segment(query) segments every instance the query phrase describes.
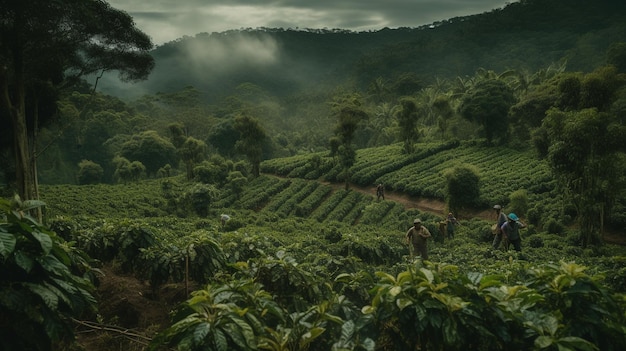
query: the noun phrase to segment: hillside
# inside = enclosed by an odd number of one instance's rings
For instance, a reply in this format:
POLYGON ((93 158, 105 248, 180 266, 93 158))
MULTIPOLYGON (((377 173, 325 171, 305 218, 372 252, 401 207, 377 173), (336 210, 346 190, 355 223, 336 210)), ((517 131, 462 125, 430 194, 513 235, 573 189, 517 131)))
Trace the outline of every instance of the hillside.
POLYGON ((626 14, 626 6, 622 1, 606 0, 592 2, 580 0, 528 0, 512 3, 504 8, 477 15, 442 20, 431 27, 402 28, 365 32, 352 32, 344 30, 301 30, 274 28, 235 30, 219 33, 202 33, 164 44, 152 51, 157 66, 146 82, 123 86, 114 83, 115 76, 106 74, 99 86, 104 92, 128 99, 143 95, 177 91, 189 86, 197 88, 210 103, 233 93, 235 88, 244 83, 251 83, 282 99, 295 95, 356 83, 356 89, 365 90, 376 78, 395 79, 410 72, 426 84, 431 84, 436 78, 451 79, 473 75, 478 68, 485 68, 499 72, 511 69, 534 72, 557 62, 567 61, 569 71, 589 71, 605 62, 603 54, 612 42, 626 40, 626 26, 622 20, 626 14))
MULTIPOLYGON (((321 223, 340 222, 346 225, 362 224, 382 226, 402 231, 416 210, 425 214, 433 224, 445 214, 445 170, 461 165, 470 165, 478 170, 480 181, 480 197, 475 200, 474 206, 456 215, 467 220, 473 219, 489 222, 490 209, 496 203, 507 207, 512 193, 524 190, 528 200, 528 206, 522 214, 539 230, 544 227, 562 232, 564 227, 572 225, 571 208, 565 204, 545 161, 538 160, 532 150, 521 150, 503 147, 496 148, 470 142, 453 142, 440 143, 421 143, 414 154, 403 154, 401 144, 357 150, 350 189, 345 191, 339 177, 339 165, 325 152, 266 160, 261 164, 262 176, 250 181, 241 193, 235 194, 227 187, 217 191, 220 195, 210 200, 209 218, 216 219, 222 212, 239 213, 256 212, 260 215, 281 218, 297 217, 311 219, 321 223), (375 183, 384 183, 390 201, 376 202, 375 197, 375 183)), ((145 185, 132 183, 124 185, 90 185, 78 187, 46 186, 41 197, 47 202, 51 215, 79 215, 83 213, 106 213, 115 217, 160 217, 168 214, 168 196, 192 196, 193 189, 178 180, 172 180, 169 186, 174 195, 168 195, 161 180, 156 179, 148 182, 150 191, 145 191, 145 185), (125 188, 123 197, 106 189, 121 186, 125 188), (83 189, 91 189, 86 197, 83 189)), ((235 216, 233 229, 247 222, 235 216)), ((179 208, 176 212, 181 214, 194 208, 179 208)), ((616 206, 623 206, 620 198, 616 206)), ((188 197, 185 202, 194 201, 188 197)))
POLYGON ((329 286, 328 281, 342 287, 340 277, 354 277, 350 288, 341 291, 362 305, 368 303, 372 281, 364 271, 398 272, 409 262, 403 237, 413 218, 420 217, 435 237, 428 244, 432 260, 444 271, 459 271, 464 278, 505 276, 513 281, 521 280, 527 266, 559 261, 583 263, 592 274, 613 273, 603 282, 617 291, 624 291, 624 272, 623 247, 612 245, 614 237, 605 237, 607 245, 584 249, 576 245, 576 234, 564 226, 563 205, 553 191, 553 183, 544 172, 545 165, 528 151, 505 148, 487 148, 477 143, 421 143, 415 155, 402 156, 400 144, 359 150, 354 181, 348 190, 334 178, 336 174, 330 158, 321 153, 268 160, 263 163, 264 175, 250 180, 240 193, 185 181, 181 176, 112 185, 42 185, 42 197, 46 203, 46 217, 52 229, 88 252, 106 275, 100 277, 98 292, 100 307, 99 319, 76 322, 80 343, 89 350, 107 350, 113 341, 128 350, 143 350, 154 334, 171 324, 166 315, 192 291, 219 285, 232 283, 233 279, 248 271, 269 290, 276 301, 283 301, 285 291, 296 291, 287 298, 307 299, 320 293, 314 288, 329 286), (441 185, 441 171, 460 163, 471 163, 481 171, 481 207, 465 209, 459 216, 461 224, 454 239, 443 239, 438 235, 437 224, 443 217, 445 206, 437 190, 441 185), (491 250, 490 209, 494 199, 506 199, 510 191, 527 187, 531 207, 545 209, 537 218, 523 217, 530 225, 523 233, 523 253, 491 250), (372 180, 386 179, 387 192, 385 201, 376 201, 372 180), (205 190, 215 191, 209 202, 200 202, 205 190), (184 284, 186 258, 189 263, 190 285, 184 284), (223 225, 218 221, 223 212, 232 218, 223 225), (520 172, 500 172, 496 164, 506 170, 517 166, 520 172), (199 215, 195 212, 202 206, 209 206, 206 213, 199 215), (221 259, 229 263, 221 271, 217 262, 221 259))

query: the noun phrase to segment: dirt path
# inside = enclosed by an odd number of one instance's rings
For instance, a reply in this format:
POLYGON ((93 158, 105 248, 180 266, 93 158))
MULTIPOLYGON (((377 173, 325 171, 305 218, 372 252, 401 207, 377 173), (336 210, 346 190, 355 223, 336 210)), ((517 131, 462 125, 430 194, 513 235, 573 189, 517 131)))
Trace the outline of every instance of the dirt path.
MULTIPOLYGON (((385 199, 397 202, 403 205, 405 209, 417 209, 423 212, 427 212, 436 215, 445 216, 446 208, 445 202, 438 200, 415 197, 410 196, 404 193, 391 191, 385 191, 385 199)), ((494 220, 494 213, 492 209, 475 210, 467 210, 456 216, 460 219, 480 218, 489 221, 494 220)), ((608 243, 626 246, 626 234, 615 232, 604 232, 604 241, 608 243)), ((350 184, 351 189, 376 198, 376 186, 366 187, 350 184)), ((336 190, 344 187, 344 184, 336 183, 331 183, 325 182, 325 184, 333 186, 336 190)))
MULTIPOLYGON (((427 212, 435 215, 446 216, 446 204, 442 201, 434 199, 428 199, 410 196, 404 193, 391 191, 385 191, 385 199, 397 202, 403 205, 405 209, 417 209, 423 212, 427 212)), ((484 220, 494 220, 494 213, 492 209, 478 210, 473 210, 467 210, 457 216, 459 219, 480 218, 484 220)), ((376 187, 365 187, 351 184, 350 189, 372 196, 374 199, 376 196, 376 187)), ((336 189, 343 188, 345 184, 331 183, 324 183, 330 185, 331 185, 336 189)))

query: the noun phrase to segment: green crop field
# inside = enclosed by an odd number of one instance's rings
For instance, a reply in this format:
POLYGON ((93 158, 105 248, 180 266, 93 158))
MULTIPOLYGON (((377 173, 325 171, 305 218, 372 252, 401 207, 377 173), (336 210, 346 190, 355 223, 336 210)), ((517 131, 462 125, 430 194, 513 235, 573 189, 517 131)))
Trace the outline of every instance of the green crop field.
MULTIPOLYGON (((518 345, 535 345, 539 342, 577 346, 569 349, 595 349, 583 336, 590 318, 597 327, 593 330, 607 340, 625 332, 626 247, 608 243, 584 248, 577 244, 576 228, 566 213, 567 207, 546 164, 528 151, 456 142, 420 144, 411 156, 403 154, 401 144, 358 150, 351 185, 347 188, 338 178, 334 160, 324 153, 268 160, 261 164, 262 176, 250 179, 240 191, 190 183, 180 176, 114 185, 41 185, 47 226, 103 264, 117 266, 124 274, 141 276, 155 292, 169 284, 190 280, 203 285, 179 312, 191 307, 203 296, 241 310, 233 315, 241 323, 248 318, 260 318, 271 303, 275 319, 296 316, 313 330, 375 335, 380 344, 386 339, 386 325, 415 312, 437 317, 421 328, 436 336, 437 344, 456 343, 451 338, 470 339, 477 335, 496 344, 511 339, 518 345), (445 211, 433 212, 395 200, 398 195, 416 203, 420 198, 445 205, 445 171, 458 165, 470 165, 479 171, 480 191, 477 208, 468 209, 452 240, 440 237, 437 226, 445 211), (529 208, 528 228, 522 230, 522 252, 492 250, 491 219, 468 214, 488 211, 495 202, 508 206, 512 192, 525 190, 529 208), (428 242, 429 262, 412 261, 403 237, 415 217, 420 217, 433 236, 428 242), (485 323, 498 323, 523 330, 519 335, 507 328, 502 335, 491 333, 485 323), (374 183, 383 182, 390 195, 384 200, 375 199, 374 183), (221 225, 220 214, 228 214, 231 219, 221 225), (196 196, 210 196, 199 202, 196 196), (197 213, 197 205, 207 208, 197 213), (611 327, 598 327, 608 321, 611 327)), ((169 339, 188 332, 180 320, 159 334, 169 339)), ((267 328, 279 328, 277 322, 268 322, 267 328)), ((606 343, 592 338, 594 346, 606 343)))

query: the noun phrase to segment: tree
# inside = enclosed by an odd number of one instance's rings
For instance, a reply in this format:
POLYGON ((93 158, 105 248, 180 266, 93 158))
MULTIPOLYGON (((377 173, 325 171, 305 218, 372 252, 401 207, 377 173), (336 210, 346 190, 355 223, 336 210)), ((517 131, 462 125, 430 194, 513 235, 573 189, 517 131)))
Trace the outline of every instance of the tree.
POLYGON ((464 164, 445 170, 444 175, 446 182, 446 189, 445 191, 447 204, 450 212, 457 213, 463 209, 477 204, 477 201, 480 196, 480 180, 477 168, 468 164, 464 164))
POLYGON ((516 213, 517 215, 521 217, 525 216, 528 212, 528 206, 529 208, 528 199, 528 192, 524 189, 520 189, 513 192, 509 195, 509 203, 507 207, 507 211, 516 213))
POLYGON ((510 107, 515 103, 515 98, 512 89, 507 86, 503 81, 495 79, 488 79, 477 83, 469 94, 464 97, 461 103, 460 110, 460 114, 468 120, 479 124, 483 129, 488 143, 491 144, 495 139, 501 143, 505 143, 508 132, 508 115, 510 107))
POLYGON ((178 160, 175 148, 170 141, 165 138, 158 135, 156 131, 146 131, 136 135, 133 135, 131 139, 122 145, 121 155, 131 161, 140 161, 146 168, 148 175, 155 175, 160 168, 167 164, 178 164, 178 160))
POLYGON ((235 153, 235 146, 241 134, 234 128, 234 120, 229 119, 219 123, 214 126, 206 140, 206 142, 216 148, 219 153, 224 156, 233 156, 235 153))
POLYGON ((236 148, 238 151, 246 156, 252 167, 252 175, 256 177, 260 176, 260 164, 263 153, 263 144, 266 138, 266 134, 259 121, 252 117, 245 115, 241 115, 235 118, 234 127, 240 134, 240 138, 236 143, 236 148))
POLYGON ((88 160, 83 160, 79 163, 78 182, 80 184, 95 184, 100 182, 104 174, 103 168, 98 164, 92 161, 88 160))
POLYGON ((181 148, 187 139, 187 137, 184 126, 182 123, 173 123, 168 126, 171 135, 170 136, 170 140, 174 146, 178 149, 179 148, 181 148))
POLYGON ((565 112, 553 108, 548 113, 543 125, 547 130, 550 142, 548 158, 553 173, 557 176, 576 209, 582 246, 596 242, 603 230, 604 219, 609 215, 616 197, 626 186, 624 175, 626 170, 625 148, 623 142, 626 138, 626 129, 613 114, 599 112, 595 109, 565 112))
POLYGON ((367 114, 361 107, 358 97, 347 97, 349 98, 340 99, 334 107, 334 112, 337 118, 337 122, 334 133, 336 135, 330 139, 331 150, 331 154, 338 156, 342 167, 342 174, 345 184, 347 190, 349 186, 350 176, 350 170, 356 159, 356 153, 354 149, 353 142, 354 136, 360 122, 368 118, 367 114))
POLYGON ((407 153, 412 153, 414 149, 414 142, 418 139, 417 122, 418 117, 417 110, 417 104, 412 98, 402 98, 400 101, 401 108, 397 111, 396 116, 398 123, 400 137, 404 144, 404 151, 407 153))
POLYGON ((247 178, 239 171, 232 171, 231 173, 230 171, 226 180, 228 188, 235 194, 239 197, 248 182, 247 178))
POLYGON ((204 160, 207 150, 207 146, 203 141, 196 139, 192 137, 188 137, 180 147, 178 150, 180 157, 186 166, 187 175, 187 179, 190 180, 194 178, 194 172, 193 172, 195 165, 204 160))
POLYGON ((618 72, 622 73, 626 73, 626 42, 618 42, 612 44, 607 51, 607 63, 611 65, 615 66, 618 72))
POLYGON ((110 70, 117 70, 121 79, 125 81, 143 80, 153 68, 155 62, 148 52, 153 46, 149 37, 135 27, 132 19, 127 13, 114 9, 104 0, 23 0, 19 1, 1 1, 0 6, 0 58, 3 63, 0 69, 0 108, 10 116, 16 169, 16 180, 18 192, 23 199, 35 199, 39 196, 36 175, 36 152, 34 148, 37 130, 41 123, 39 96, 46 91, 69 87, 77 83, 82 76, 110 70))
POLYGON ((452 107, 450 99, 447 95, 438 95, 432 103, 432 108, 433 112, 437 118, 437 125, 438 129, 441 133, 441 138, 443 139, 448 129, 450 124, 450 120, 454 117, 454 110, 452 107))
POLYGON ((580 94, 582 108, 595 108, 601 111, 607 111, 611 106, 615 98, 617 91, 626 84, 626 78, 623 73, 620 75, 615 66, 602 66, 585 76, 582 82, 580 94))

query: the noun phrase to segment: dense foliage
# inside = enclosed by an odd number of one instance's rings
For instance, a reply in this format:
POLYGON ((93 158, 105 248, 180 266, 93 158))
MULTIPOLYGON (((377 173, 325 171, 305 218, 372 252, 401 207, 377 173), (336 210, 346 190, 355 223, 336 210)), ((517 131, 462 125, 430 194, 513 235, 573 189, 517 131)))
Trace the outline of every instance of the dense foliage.
MULTIPOLYGON (((28 146, 40 151, 36 164, 46 206, 38 202, 1 202, 0 256, 4 274, 0 282, 0 320, 3 348, 52 349, 72 344, 72 318, 102 318, 88 313, 96 302, 90 294, 91 259, 148 283, 155 297, 166 284, 193 283, 196 289, 173 313, 171 324, 150 332, 151 349, 212 350, 507 350, 620 350, 626 348, 626 254, 624 247, 605 243, 604 234, 622 239, 626 221, 626 173, 624 112, 626 99, 624 3, 611 1, 525 0, 480 16, 452 19, 426 27, 368 32, 261 29, 201 35, 166 44, 152 52, 161 67, 177 70, 181 87, 172 86, 166 72, 157 70, 149 85, 169 84, 162 92, 124 101, 81 86, 75 91, 58 91, 44 99, 57 118, 32 134, 28 146), (213 89, 205 73, 184 81, 187 47, 237 39, 264 50, 281 47, 289 61, 269 63, 261 70, 251 61, 232 55, 232 64, 246 66, 216 74, 221 89, 213 89), (491 250, 491 207, 497 203, 525 218, 521 252, 491 250), (415 217, 434 235, 428 242, 430 261, 411 261, 402 238, 415 217), (445 240, 439 230, 443 215, 451 210, 461 221, 454 238, 445 240), (384 184, 388 198, 375 200, 375 184, 384 184), (29 216, 30 210, 42 208, 45 226, 29 216), (418 211, 417 199, 443 205, 418 211), (301 80, 310 74, 312 83, 294 82, 292 70, 301 80)), ((141 60, 149 40, 139 47, 137 67, 114 61, 133 78, 144 77, 153 62, 141 60)), ((97 0, 86 2, 122 21, 120 28, 132 28, 132 21, 97 0)), ((10 194, 13 179, 9 176, 17 164, 7 156, 2 168, 10 194)), ((45 3, 56 12, 73 1, 45 3)), ((40 104, 33 102, 24 113, 34 117, 40 104)), ((112 325, 120 321, 114 316, 101 322, 112 325)), ((100 22, 85 35, 103 30, 100 22)))
MULTIPOLYGON (((369 195, 312 181, 263 175, 249 182, 235 199, 223 188, 207 210, 207 219, 182 211, 177 218, 167 214, 164 189, 158 183, 180 183, 169 187, 167 197, 185 196, 185 177, 116 185, 68 186, 45 186, 47 196, 65 200, 51 202, 46 213, 52 218, 51 227, 75 239, 80 247, 104 262, 115 262, 127 272, 145 277, 155 289, 168 281, 181 282, 188 273, 196 283, 207 284, 179 308, 172 325, 154 340, 154 349, 165 343, 185 349, 276 349, 287 348, 323 350, 341 346, 348 349, 409 349, 417 343, 424 349, 463 349, 471 339, 476 349, 497 350, 513 343, 520 349, 568 347, 572 349, 620 349, 619 339, 625 332, 623 295, 626 266, 623 249, 611 246, 582 250, 568 232, 552 234, 533 224, 523 235, 523 254, 490 251, 489 221, 477 218, 463 219, 455 239, 443 241, 437 236, 429 243, 433 264, 407 261, 407 253, 401 238, 413 217, 421 217, 434 234, 440 216, 405 208, 391 200, 375 201, 373 186, 369 195), (220 212, 232 217, 222 226, 219 221, 220 212), (139 215, 144 219, 131 221, 125 218, 139 215), (106 213, 106 219, 98 219, 97 213, 106 213), (568 304, 562 299, 578 299, 568 304), (190 267, 186 274, 185 261, 190 267)), ((507 162, 513 163, 522 156, 519 152, 507 162)), ((478 151, 470 144, 457 148, 478 151)), ((284 160, 296 168, 292 158, 284 160)), ((301 155, 302 163, 310 157, 301 155)), ((533 202, 542 199, 532 195, 533 202)), ((393 147, 402 151, 402 144, 393 147)))
POLYGON ((71 242, 67 242, 56 233, 43 226, 24 212, 43 204, 33 201, 22 201, 17 197, 13 203, 0 198, 0 269, 2 273, 0 280, 0 347, 4 350, 56 350, 72 344, 74 337, 72 318, 91 317, 97 303, 92 295, 93 286, 90 278, 96 278, 90 266, 90 258, 80 250, 71 242))

